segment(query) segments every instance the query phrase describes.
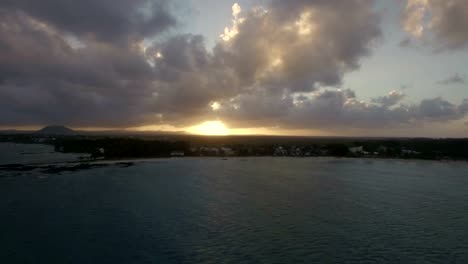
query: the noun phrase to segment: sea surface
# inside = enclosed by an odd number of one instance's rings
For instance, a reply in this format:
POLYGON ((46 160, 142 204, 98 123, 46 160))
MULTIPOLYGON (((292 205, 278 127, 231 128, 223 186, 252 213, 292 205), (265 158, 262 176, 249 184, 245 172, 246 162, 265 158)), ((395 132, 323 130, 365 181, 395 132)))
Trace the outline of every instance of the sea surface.
POLYGON ((226 160, 215 158, 190 158, 186 159, 165 159, 141 162, 127 168, 113 166, 56 174, 45 174, 38 172, 13 173, 0 172, 0 263, 253 263, 468 263, 468 164, 418 161, 374 160, 319 158, 230 158, 226 160))
POLYGON ((36 144, 27 144, 5 143, 0 143, 0 165, 9 164, 26 164, 47 163, 62 162, 73 161, 77 161, 80 156, 90 156, 85 154, 67 154, 55 152, 54 147, 50 145, 36 144))

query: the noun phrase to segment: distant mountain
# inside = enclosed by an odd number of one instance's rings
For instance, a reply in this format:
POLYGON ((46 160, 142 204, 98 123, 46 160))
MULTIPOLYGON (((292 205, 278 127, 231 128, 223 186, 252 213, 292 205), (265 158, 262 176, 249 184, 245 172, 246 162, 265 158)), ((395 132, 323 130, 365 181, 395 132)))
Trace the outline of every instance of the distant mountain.
POLYGON ((147 137, 170 136, 176 136, 187 135, 186 131, 142 131, 120 130, 106 130, 102 131, 96 130, 73 130, 65 126, 58 125, 54 125, 45 127, 37 131, 18 130, 12 129, 4 130, 0 130, 0 135, 17 135, 21 134, 42 135, 54 135, 61 136, 59 135, 70 136, 76 135, 89 136, 103 136, 126 137, 147 137))
POLYGON ((78 134, 73 130, 64 126, 47 126, 38 131, 34 132, 37 134, 48 135, 73 135, 78 134))

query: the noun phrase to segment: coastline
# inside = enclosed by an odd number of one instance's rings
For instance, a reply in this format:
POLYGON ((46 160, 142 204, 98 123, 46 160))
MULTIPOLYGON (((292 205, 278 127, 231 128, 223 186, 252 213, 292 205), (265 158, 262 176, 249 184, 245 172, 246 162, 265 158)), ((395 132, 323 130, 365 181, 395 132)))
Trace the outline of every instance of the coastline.
POLYGON ((367 162, 378 161, 383 162, 387 161, 407 163, 417 162, 420 163, 443 164, 468 165, 468 162, 464 160, 459 161, 453 160, 436 160, 414 159, 382 158, 341 157, 326 156, 314 157, 286 157, 264 156, 257 156, 245 157, 238 156, 234 157, 178 157, 174 158, 168 157, 146 158, 137 158, 93 160, 86 160, 62 162, 33 163, 17 164, 0 164, 0 177, 2 176, 1 172, 17 173, 18 174, 36 172, 47 174, 60 174, 64 172, 73 172, 98 168, 112 167, 125 168, 132 167, 144 163, 154 163, 162 161, 168 161, 221 160, 226 161, 233 160, 250 161, 248 160, 267 159, 296 160, 332 161, 358 161, 367 162))

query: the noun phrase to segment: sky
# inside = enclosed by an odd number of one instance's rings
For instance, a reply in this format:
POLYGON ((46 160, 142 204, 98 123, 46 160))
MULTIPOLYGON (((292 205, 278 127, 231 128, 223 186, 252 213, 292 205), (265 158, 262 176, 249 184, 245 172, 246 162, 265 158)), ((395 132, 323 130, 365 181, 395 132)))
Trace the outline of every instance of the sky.
POLYGON ((468 137, 468 0, 252 0, 87 0, 77 1, 45 0, 5 0, 0 2, 0 128, 33 128, 54 124, 83 129, 115 129, 185 131, 205 135, 252 134, 340 136, 468 137))

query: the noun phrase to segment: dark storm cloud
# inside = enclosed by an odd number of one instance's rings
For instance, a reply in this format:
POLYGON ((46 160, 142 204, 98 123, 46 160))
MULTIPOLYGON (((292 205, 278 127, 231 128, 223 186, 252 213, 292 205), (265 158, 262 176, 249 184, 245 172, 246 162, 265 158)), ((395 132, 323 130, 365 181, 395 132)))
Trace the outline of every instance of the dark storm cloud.
POLYGON ((60 32, 24 14, 3 12, 0 27, 0 73, 2 81, 0 85, 0 105, 2 112, 0 123, 10 125, 61 123, 80 125, 95 125, 110 126, 136 124, 143 121, 151 110, 149 99, 152 93, 150 82, 153 78, 152 70, 137 50, 100 42, 87 42, 84 48, 74 49, 64 40, 60 32))
POLYGON ((102 40, 116 40, 125 39, 129 37, 142 37, 155 34, 163 31, 176 23, 175 18, 170 14, 169 10, 168 1, 164 0, 84 0, 74 1, 52 0, 3 0, 0 7, 8 12, 23 12, 27 15, 54 27, 64 32, 75 34, 80 36, 87 35, 102 40))

